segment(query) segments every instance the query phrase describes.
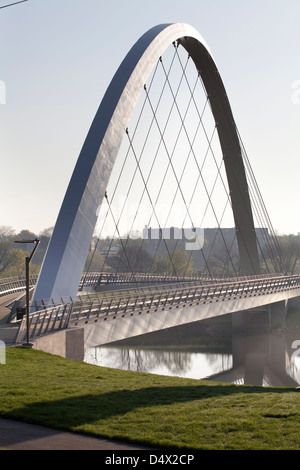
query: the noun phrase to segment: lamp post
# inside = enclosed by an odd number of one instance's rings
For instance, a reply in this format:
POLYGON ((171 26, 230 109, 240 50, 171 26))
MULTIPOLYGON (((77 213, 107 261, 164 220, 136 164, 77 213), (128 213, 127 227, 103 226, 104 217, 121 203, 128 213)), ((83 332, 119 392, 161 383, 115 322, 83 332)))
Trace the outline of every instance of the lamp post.
POLYGON ((26 244, 31 243, 35 243, 35 245, 30 255, 25 257, 25 261, 26 281, 26 325, 27 329, 26 342, 24 345, 25 346, 31 347, 32 345, 29 341, 29 307, 30 302, 29 299, 29 265, 32 258, 36 250, 40 240, 39 239, 35 239, 33 240, 25 240, 15 241, 15 243, 22 243, 26 244))

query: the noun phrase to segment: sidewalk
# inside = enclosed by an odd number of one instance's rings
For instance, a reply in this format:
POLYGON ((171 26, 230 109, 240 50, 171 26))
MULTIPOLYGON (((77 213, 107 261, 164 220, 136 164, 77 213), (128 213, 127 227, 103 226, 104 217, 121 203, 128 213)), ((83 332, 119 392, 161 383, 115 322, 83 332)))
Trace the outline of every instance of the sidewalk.
POLYGON ((145 447, 139 446, 97 438, 87 436, 82 434, 60 431, 44 427, 0 418, 0 449, 21 450, 114 450, 118 451, 139 450, 150 450, 145 447))
POLYGON ((5 306, 10 303, 12 301, 17 298, 20 294, 16 293, 12 293, 14 294, 7 295, 0 297, 0 324, 5 322, 10 313, 10 309, 9 309, 5 306))
POLYGON ((5 306, 15 298, 19 295, 15 293, 7 296, 0 297, 0 340, 5 342, 4 343, 8 345, 14 343, 18 331, 18 327, 12 325, 7 323, 6 322, 10 314, 10 310, 5 306))

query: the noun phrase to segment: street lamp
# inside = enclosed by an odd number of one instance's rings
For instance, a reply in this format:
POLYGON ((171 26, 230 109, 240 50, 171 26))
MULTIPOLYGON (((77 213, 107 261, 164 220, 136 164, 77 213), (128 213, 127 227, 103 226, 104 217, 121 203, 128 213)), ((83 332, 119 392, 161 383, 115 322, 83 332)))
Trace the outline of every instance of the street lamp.
POLYGON ((25 261, 26 281, 26 316, 27 336, 26 343, 23 345, 26 346, 31 347, 32 345, 29 341, 29 288, 29 265, 32 258, 36 250, 40 240, 36 239, 32 240, 25 240, 15 241, 15 243, 22 243, 24 244, 35 243, 35 245, 30 255, 25 257, 25 261))

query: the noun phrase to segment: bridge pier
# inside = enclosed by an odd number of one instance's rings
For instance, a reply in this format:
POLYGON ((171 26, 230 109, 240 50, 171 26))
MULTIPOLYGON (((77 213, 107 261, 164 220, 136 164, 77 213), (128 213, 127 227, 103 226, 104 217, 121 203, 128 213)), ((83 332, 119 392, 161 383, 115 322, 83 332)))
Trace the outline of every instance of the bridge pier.
POLYGON ((265 365, 268 359, 269 347, 269 336, 267 333, 259 334, 249 334, 232 334, 233 369, 240 370, 245 384, 262 386, 263 382, 265 365))
POLYGON ((232 350, 233 360, 232 369, 213 376, 213 380, 230 381, 231 376, 234 380, 243 379, 245 384, 250 385, 264 386, 264 381, 270 386, 287 386, 294 387, 298 385, 294 378, 288 374, 287 369, 289 363, 289 359, 286 348, 285 335, 272 331, 274 332, 250 333, 232 334, 232 350))
POLYGON ((45 352, 63 357, 74 360, 83 361, 84 357, 84 328, 65 329, 58 332, 35 339, 32 341, 33 345, 33 349, 41 350, 45 352))
POLYGON ((232 328, 233 332, 246 331, 268 331, 270 328, 270 320, 269 311, 267 307, 263 307, 246 310, 238 312, 232 314, 232 328))
POLYGON ((266 331, 271 330, 277 328, 281 329, 285 327, 286 316, 287 312, 288 304, 288 300, 282 300, 277 302, 272 303, 267 306, 256 309, 248 310, 237 312, 232 314, 232 327, 233 331, 244 331, 248 330, 261 331, 266 331))
POLYGON ((288 305, 288 300, 283 300, 270 304, 269 307, 269 319, 270 329, 279 328, 281 329, 285 327, 286 321, 286 317, 288 305))

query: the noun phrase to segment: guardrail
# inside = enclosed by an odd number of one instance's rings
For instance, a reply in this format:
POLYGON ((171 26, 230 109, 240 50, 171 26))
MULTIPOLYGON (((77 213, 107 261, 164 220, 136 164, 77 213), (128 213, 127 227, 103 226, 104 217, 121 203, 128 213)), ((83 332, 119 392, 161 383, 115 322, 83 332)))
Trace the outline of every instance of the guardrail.
MULTIPOLYGON (((12 293, 21 291, 25 291, 26 286, 26 282, 24 277, 22 276, 16 276, 16 277, 0 279, 0 297, 3 296, 8 295, 12 293)), ((37 275, 34 275, 30 276, 29 281, 31 287, 35 285, 37 281, 37 275)))
POLYGON ((139 273, 132 274, 130 273, 107 273, 90 273, 82 276, 81 282, 79 288, 79 290, 87 286, 96 286, 112 284, 122 284, 126 283, 131 284, 136 284, 151 283, 155 284, 160 283, 183 282, 187 282, 196 281, 202 279, 208 280, 208 276, 174 276, 167 274, 139 273))
MULTIPOLYGON (((95 272, 93 273, 83 274, 81 280, 79 287, 79 291, 86 287, 94 287, 112 284, 132 284, 147 284, 152 283, 153 285, 163 283, 197 282, 222 282, 222 279, 216 279, 201 275, 197 276, 185 276, 179 277, 166 274, 138 273, 134 275, 127 273, 117 273, 95 272)), ((14 277, 0 279, 0 297, 12 293, 24 290, 25 292, 26 282, 24 276, 18 276, 14 277)), ((278 273, 276 274, 269 274, 253 276, 244 276, 231 278, 233 281, 266 277, 277 277, 278 273)), ((30 286, 33 287, 36 283, 39 275, 30 275, 30 286)))
MULTIPOLYGON (((94 273, 83 274, 79 286, 79 292, 85 287, 95 287, 112 284, 141 284, 150 282, 154 284, 177 282, 187 282, 196 281, 202 279, 208 280, 208 277, 194 276, 185 276, 179 277, 167 275, 165 274, 159 275, 148 273, 138 273, 134 275, 127 273, 116 273, 118 274, 98 272, 94 273)), ((0 279, 0 297, 12 293, 24 290, 26 289, 26 282, 24 276, 18 276, 14 277, 0 279)), ((30 286, 33 287, 37 281, 38 275, 30 275, 30 286)))
MULTIPOLYGON (((300 288, 300 276, 281 276, 279 277, 257 277, 250 279, 221 282, 213 284, 204 284, 187 288, 182 287, 173 289, 141 294, 136 293, 122 294, 92 299, 81 299, 71 303, 50 308, 30 314, 30 339, 72 326, 83 325, 91 322, 104 321, 162 310, 189 305, 196 305, 214 302, 221 302, 234 299, 264 295, 285 290, 300 288)), ((26 317, 22 318, 16 343, 25 340, 26 328, 26 317)))

